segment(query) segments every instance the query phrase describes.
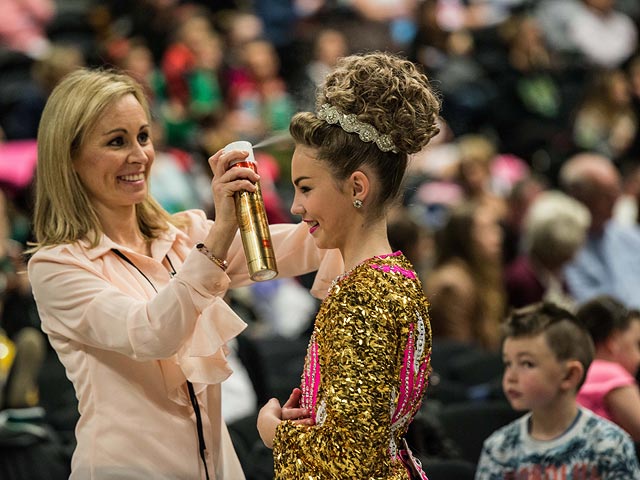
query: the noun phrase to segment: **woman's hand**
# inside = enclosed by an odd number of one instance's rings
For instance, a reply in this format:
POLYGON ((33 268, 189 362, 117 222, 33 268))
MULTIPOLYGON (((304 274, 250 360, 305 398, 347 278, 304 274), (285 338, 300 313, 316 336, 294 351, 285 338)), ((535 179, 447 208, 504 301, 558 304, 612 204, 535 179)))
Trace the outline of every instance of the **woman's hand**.
POLYGON ((230 163, 245 160, 248 156, 248 152, 237 150, 233 150, 226 152, 220 150, 208 159, 211 170, 213 174, 212 185, 212 189, 215 211, 216 221, 228 225, 236 225, 236 219, 234 194, 239 191, 246 190, 252 192, 256 190, 256 183, 259 179, 259 175, 250 168, 238 167, 230 168, 230 163))
POLYGON ((279 401, 275 398, 270 399, 261 409, 258 416, 257 426, 261 439, 268 448, 273 448, 273 443, 277 426, 284 420, 290 420, 297 424, 306 425, 314 425, 314 420, 310 417, 310 413, 307 409, 299 408, 299 402, 301 395, 301 390, 297 388, 292 391, 289 398, 283 407, 281 407, 279 401))
POLYGON ((234 196, 236 192, 244 190, 252 192, 256 190, 256 183, 259 179, 259 175, 250 168, 238 167, 229 168, 230 162, 247 159, 248 152, 237 150, 226 152, 220 150, 208 159, 213 176, 211 184, 215 211, 215 222, 204 242, 209 251, 217 258, 226 259, 227 253, 238 228, 235 206, 234 196))

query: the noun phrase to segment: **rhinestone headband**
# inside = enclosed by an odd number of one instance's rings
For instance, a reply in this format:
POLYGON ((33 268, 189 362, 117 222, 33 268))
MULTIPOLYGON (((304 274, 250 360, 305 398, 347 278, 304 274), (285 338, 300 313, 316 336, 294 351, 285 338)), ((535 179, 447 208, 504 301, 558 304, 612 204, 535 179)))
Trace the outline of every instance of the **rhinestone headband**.
POLYGON ((326 103, 320 107, 317 114, 318 118, 323 120, 330 124, 339 124, 342 129, 349 133, 357 133, 360 139, 365 142, 374 142, 381 151, 386 152, 391 151, 398 154, 397 148, 388 134, 380 134, 376 128, 372 125, 358 120, 355 114, 344 114, 334 107, 326 103))

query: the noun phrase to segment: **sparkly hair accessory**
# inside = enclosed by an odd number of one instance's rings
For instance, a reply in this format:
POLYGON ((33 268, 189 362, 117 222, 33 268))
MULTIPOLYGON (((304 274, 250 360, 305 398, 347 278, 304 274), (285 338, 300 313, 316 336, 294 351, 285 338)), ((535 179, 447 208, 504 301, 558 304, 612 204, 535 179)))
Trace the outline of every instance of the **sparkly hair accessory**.
POLYGON ((345 114, 341 112, 335 107, 325 103, 320 108, 317 114, 318 118, 323 120, 330 124, 339 124, 342 129, 349 133, 357 133, 360 139, 365 142, 374 142, 381 151, 386 152, 391 151, 398 154, 397 148, 388 134, 380 134, 376 128, 372 125, 358 120, 355 114, 345 114))

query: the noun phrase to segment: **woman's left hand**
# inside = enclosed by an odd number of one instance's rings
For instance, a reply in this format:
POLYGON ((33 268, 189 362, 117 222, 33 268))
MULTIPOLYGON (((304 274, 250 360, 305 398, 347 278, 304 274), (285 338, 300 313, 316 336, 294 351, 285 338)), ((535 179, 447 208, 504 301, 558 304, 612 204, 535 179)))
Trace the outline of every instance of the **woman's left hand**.
POLYGON ((229 168, 231 161, 245 160, 249 152, 234 150, 227 152, 220 150, 207 160, 214 175, 211 183, 215 210, 215 221, 204 242, 211 254, 218 258, 226 258, 230 246, 238 228, 234 196, 236 192, 244 190, 253 192, 257 189, 255 184, 259 179, 258 174, 249 168, 237 167, 229 168))
POLYGON ((233 150, 226 152, 220 150, 208 159, 211 170, 213 174, 212 185, 213 200, 216 213, 216 222, 232 225, 236 223, 236 218, 234 196, 236 192, 244 190, 252 192, 256 190, 256 183, 259 179, 259 175, 250 168, 238 167, 230 168, 230 163, 234 161, 241 161, 247 158, 248 153, 243 151, 233 150))

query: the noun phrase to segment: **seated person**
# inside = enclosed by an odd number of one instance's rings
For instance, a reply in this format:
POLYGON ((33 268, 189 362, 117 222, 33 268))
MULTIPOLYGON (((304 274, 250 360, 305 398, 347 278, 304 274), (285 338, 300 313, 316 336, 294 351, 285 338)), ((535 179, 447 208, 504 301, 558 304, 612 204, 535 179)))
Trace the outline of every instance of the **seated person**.
POLYGON ((586 379, 578 394, 578 403, 587 408, 619 425, 631 435, 635 442, 640 442, 640 390, 635 378, 640 366, 640 312, 634 310, 630 311, 619 301, 609 295, 601 295, 587 302, 578 309, 576 316, 583 322, 590 333, 595 345, 595 358, 588 371, 586 379))
POLYGON ((505 338, 502 349, 504 362, 503 389, 511 406, 517 410, 527 410, 527 414, 494 432, 484 443, 475 478, 479 480, 501 480, 509 478, 583 478, 640 479, 640 469, 631 438, 624 430, 587 409, 580 407, 576 401, 576 396, 594 356, 594 347, 588 331, 570 312, 545 301, 514 311, 504 325, 505 338))
POLYGON ((551 301, 558 305, 573 311, 575 306, 575 301, 568 291, 564 275, 564 268, 583 245, 590 222, 590 212, 581 203, 559 191, 551 190, 540 194, 533 202, 524 219, 521 241, 522 253, 505 268, 505 287, 509 305, 518 308, 544 300, 551 301))

